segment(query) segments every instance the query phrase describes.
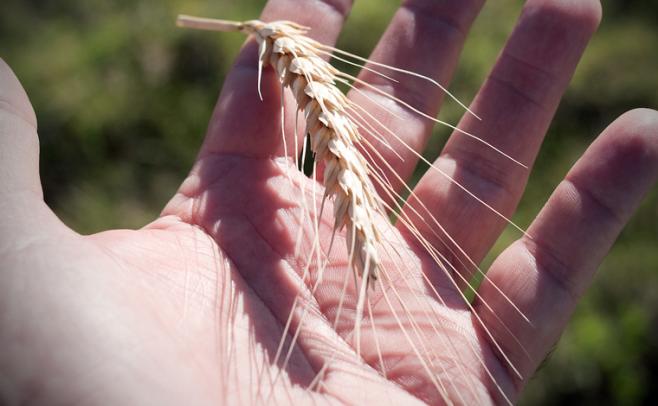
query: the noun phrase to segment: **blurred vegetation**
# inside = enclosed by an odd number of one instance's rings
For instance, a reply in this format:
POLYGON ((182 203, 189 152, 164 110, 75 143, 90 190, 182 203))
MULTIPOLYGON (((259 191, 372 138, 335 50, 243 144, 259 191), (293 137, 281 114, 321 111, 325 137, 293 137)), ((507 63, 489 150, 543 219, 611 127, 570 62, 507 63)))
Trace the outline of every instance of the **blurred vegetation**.
MULTIPOLYGON (((63 220, 82 233, 90 233, 111 227, 137 228, 154 218, 176 189, 193 162, 222 81, 243 39, 239 34, 212 34, 175 29, 174 18, 180 12, 233 19, 256 18, 264 1, 196 0, 5 0, 0 19, 0 54, 14 69, 28 91, 37 112, 40 127, 42 177, 46 199, 63 220)), ((522 402, 526 404, 555 404, 566 401, 584 404, 658 404, 658 389, 653 385, 658 375, 658 194, 653 190, 602 266, 594 284, 554 352, 528 386, 522 402)), ((527 226, 563 175, 598 133, 619 114, 634 107, 658 107, 658 2, 618 0, 604 0, 604 20, 581 64, 557 114, 514 221, 527 226)), ((488 2, 469 38, 452 90, 463 100, 471 100, 492 65, 521 8, 521 1, 501 0, 488 2)), ((373 46, 397 5, 394 1, 358 0, 338 46, 365 56, 373 46)), ((439 129, 426 154, 435 157, 448 132, 439 129)), ((441 117, 455 123, 461 111, 448 102, 441 117)), ((494 249, 494 254, 518 236, 507 230, 494 249)))

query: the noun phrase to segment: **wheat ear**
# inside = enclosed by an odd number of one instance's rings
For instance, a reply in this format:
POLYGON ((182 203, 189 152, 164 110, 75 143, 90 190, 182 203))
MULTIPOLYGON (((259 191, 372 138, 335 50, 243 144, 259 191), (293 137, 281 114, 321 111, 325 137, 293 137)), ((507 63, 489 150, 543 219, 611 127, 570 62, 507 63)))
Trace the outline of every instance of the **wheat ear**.
POLYGON ((377 247, 380 243, 380 234, 375 225, 375 217, 383 211, 372 183, 367 163, 355 146, 360 140, 358 125, 348 116, 349 103, 345 96, 336 86, 338 71, 326 61, 318 56, 317 48, 305 35, 309 29, 293 22, 281 21, 270 23, 254 20, 239 23, 221 20, 202 19, 182 16, 178 20, 178 26, 225 31, 240 31, 254 36, 259 46, 259 82, 263 67, 268 64, 274 68, 282 85, 292 90, 300 110, 304 112, 306 123, 306 132, 310 134, 311 146, 317 161, 323 161, 325 165, 324 179, 325 197, 334 197, 334 231, 347 230, 347 245, 355 272, 361 276, 366 283, 377 279, 377 272, 380 262, 377 247))

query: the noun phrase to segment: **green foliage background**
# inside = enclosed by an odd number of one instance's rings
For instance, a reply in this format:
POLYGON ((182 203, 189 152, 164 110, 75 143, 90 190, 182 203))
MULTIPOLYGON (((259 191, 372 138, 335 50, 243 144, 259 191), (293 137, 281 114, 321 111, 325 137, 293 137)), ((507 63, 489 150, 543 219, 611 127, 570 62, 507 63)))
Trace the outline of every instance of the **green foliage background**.
MULTIPOLYGON (((138 228, 155 217, 182 180, 196 155, 222 81, 243 40, 239 34, 216 34, 177 30, 173 23, 178 12, 233 19, 256 18, 265 1, 195 0, 4 0, 0 17, 0 54, 13 68, 28 91, 37 112, 40 127, 42 179, 47 201, 65 222, 84 234, 111 227, 138 228)), ((522 404, 553 404, 565 401, 587 404, 657 404, 658 390, 653 384, 658 376, 658 192, 654 189, 613 249, 558 346, 528 386, 522 404)), ((598 133, 619 114, 634 107, 658 107, 658 1, 603 0, 604 20, 581 64, 556 116, 515 220, 527 226, 567 170, 598 133)), ((468 41, 452 89, 463 100, 470 100, 487 74, 520 12, 522 1, 500 0, 487 2, 468 41)), ((338 46, 367 56, 398 4, 394 1, 358 0, 338 46)), ((426 155, 436 156, 448 132, 438 129, 426 155)), ((457 122, 460 110, 449 103, 441 114, 446 121, 457 122)), ((518 235, 508 231, 502 236, 491 257, 518 235)))

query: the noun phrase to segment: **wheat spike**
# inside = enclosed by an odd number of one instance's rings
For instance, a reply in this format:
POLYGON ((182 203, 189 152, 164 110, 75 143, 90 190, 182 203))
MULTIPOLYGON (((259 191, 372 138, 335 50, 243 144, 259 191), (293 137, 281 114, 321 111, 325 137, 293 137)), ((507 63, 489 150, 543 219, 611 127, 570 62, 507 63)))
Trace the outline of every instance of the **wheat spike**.
POLYGON ((323 183, 325 188, 325 197, 334 197, 334 231, 346 229, 348 249, 352 258, 354 270, 366 283, 376 280, 380 260, 377 247, 380 243, 380 234, 374 225, 377 214, 383 212, 370 178, 367 163, 355 147, 360 138, 357 124, 346 114, 350 103, 336 85, 338 71, 326 61, 318 56, 317 48, 305 35, 309 29, 292 22, 280 21, 270 23, 254 20, 238 23, 229 21, 205 19, 182 16, 178 20, 179 26, 226 31, 240 31, 254 36, 259 46, 259 78, 263 67, 269 64, 274 68, 282 85, 293 91, 299 110, 303 111, 306 122, 306 132, 310 135, 311 147, 318 161, 324 162, 325 168, 323 183))

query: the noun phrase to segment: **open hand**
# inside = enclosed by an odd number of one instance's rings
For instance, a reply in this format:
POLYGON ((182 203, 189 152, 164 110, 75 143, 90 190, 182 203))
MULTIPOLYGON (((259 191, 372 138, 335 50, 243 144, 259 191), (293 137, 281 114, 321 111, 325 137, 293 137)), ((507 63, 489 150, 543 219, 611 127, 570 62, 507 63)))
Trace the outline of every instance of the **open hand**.
MULTIPOLYGON (((7 404, 221 404, 272 402, 299 404, 322 400, 363 404, 406 404, 420 400, 432 403, 498 403, 515 398, 563 330, 570 315, 610 246, 658 175, 658 112, 637 109, 620 117, 595 141, 560 184, 525 236, 508 248, 494 263, 471 310, 462 302, 453 285, 413 242, 404 249, 417 271, 409 277, 421 280, 420 271, 433 281, 442 299, 427 291, 398 290, 414 304, 398 323, 385 300, 374 302, 371 321, 365 321, 361 358, 353 351, 353 315, 333 327, 347 261, 343 242, 335 244, 322 287, 311 293, 312 280, 301 281, 309 252, 295 249, 300 218, 300 189, 321 191, 321 185, 296 171, 285 157, 280 129, 280 88, 270 70, 265 71, 262 103, 256 91, 256 55, 253 43, 246 45, 225 84, 196 164, 158 219, 139 230, 112 230, 84 237, 64 226, 44 203, 38 173, 38 141, 35 115, 22 88, 6 64, 0 64, 0 395, 7 404), (444 338, 426 341, 443 394, 435 387, 398 325, 421 325, 428 337, 435 337, 432 325, 421 323, 428 310, 440 315, 444 338), (292 314, 290 336, 301 325, 299 338, 283 371, 273 361, 295 297, 309 310, 292 314), (494 286, 494 282, 531 322, 527 323, 494 286), (324 366, 321 384, 312 381, 324 366)), ((459 127, 477 133, 523 162, 532 162, 583 50, 601 18, 598 1, 530 0, 498 61, 472 105, 482 122, 466 114, 459 127)), ((448 82, 468 30, 483 1, 438 2, 405 0, 371 58, 448 82)), ((519 200, 529 173, 478 143, 456 135, 435 163, 483 200, 509 217, 519 200)), ((414 191, 467 254, 478 263, 506 225, 501 218, 435 172, 429 172, 414 191)), ((312 27, 311 35, 326 44, 334 43, 350 5, 348 0, 270 0, 261 19, 290 19, 312 27)), ((435 115, 443 94, 409 78, 392 84, 366 72, 360 77, 435 115)), ((400 118, 387 118, 389 127, 420 152, 431 131, 431 123, 396 105, 400 118)), ((401 163, 387 149, 381 149, 403 179, 409 177, 417 161, 409 153, 401 163)), ((353 286, 349 285, 345 305, 347 316, 355 308, 353 286)), ((325 248, 331 236, 331 226, 321 225, 319 239, 325 248)), ((313 229, 306 223, 301 248, 312 245, 313 229)), ((422 223, 418 224, 430 242, 440 245, 422 223)), ((354 92, 350 97, 368 107, 370 102, 354 92)), ((288 100, 286 110, 292 116, 295 107, 288 100)), ((408 238, 402 227, 398 236, 408 238)))

